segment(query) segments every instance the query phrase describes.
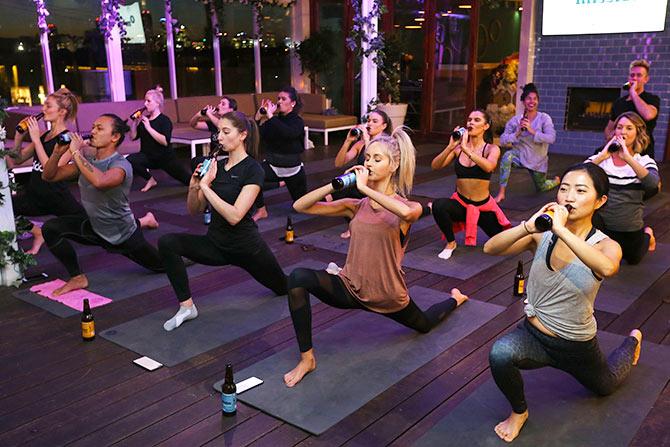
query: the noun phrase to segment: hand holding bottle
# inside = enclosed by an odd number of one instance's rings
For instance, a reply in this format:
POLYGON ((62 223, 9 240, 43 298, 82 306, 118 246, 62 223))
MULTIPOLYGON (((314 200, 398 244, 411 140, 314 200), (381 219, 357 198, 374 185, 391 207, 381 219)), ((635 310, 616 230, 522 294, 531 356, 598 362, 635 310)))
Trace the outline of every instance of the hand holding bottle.
POLYGON ((358 190, 362 193, 367 186, 368 179, 369 177, 369 173, 368 169, 360 165, 356 165, 344 172, 347 173, 354 172, 356 176, 356 186, 358 190))
POLYGON ((530 233, 538 233, 549 230, 551 227, 551 223, 553 220, 553 206, 558 204, 555 202, 551 202, 543 206, 524 223, 524 228, 530 233), (550 227, 545 229, 543 228, 538 228, 537 224, 542 221, 548 222, 550 227), (548 219, 545 217, 548 216, 548 219))
POLYGON ((32 116, 27 119, 27 122, 28 132, 33 142, 39 140, 40 138, 40 132, 39 125, 35 117, 32 116))
POLYGON ((210 187, 212 182, 216 177, 218 167, 216 159, 214 157, 209 168, 201 178, 200 183, 200 187, 210 187))

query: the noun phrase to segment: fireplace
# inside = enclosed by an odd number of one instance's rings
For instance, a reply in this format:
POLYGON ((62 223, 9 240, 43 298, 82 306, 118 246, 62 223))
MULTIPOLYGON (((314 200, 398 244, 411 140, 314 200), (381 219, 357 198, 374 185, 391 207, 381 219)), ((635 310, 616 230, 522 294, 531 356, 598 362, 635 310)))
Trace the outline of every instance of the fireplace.
POLYGON ((603 131, 607 125, 614 101, 620 96, 620 88, 601 88, 579 87, 568 87, 566 102, 565 130, 580 130, 603 131))

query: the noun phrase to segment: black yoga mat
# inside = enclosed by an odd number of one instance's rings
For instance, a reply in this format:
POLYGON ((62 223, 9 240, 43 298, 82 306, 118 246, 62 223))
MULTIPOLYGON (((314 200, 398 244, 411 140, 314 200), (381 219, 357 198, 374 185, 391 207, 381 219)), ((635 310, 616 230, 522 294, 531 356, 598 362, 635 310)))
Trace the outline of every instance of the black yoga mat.
MULTIPOLYGON (((600 398, 587 390, 567 373, 551 368, 522 372, 530 417, 512 445, 533 447, 538 446, 550 447, 579 446, 597 447, 628 446, 638 428, 664 388, 670 377, 670 347, 648 343, 643 340, 642 353, 639 364, 633 368, 626 382, 612 395, 600 398)), ((505 419, 511 411, 509 404, 491 378, 478 388, 413 445, 421 447, 452 445, 457 446, 499 446, 508 444, 498 438, 493 429, 497 423, 505 419)), ((623 336, 600 332, 598 336, 603 351, 609 353, 623 341, 623 336)))
MULTIPOLYGON (((504 310, 501 306, 471 300, 465 303, 428 334, 420 334, 389 319, 373 313, 361 311, 314 336, 314 344, 318 365, 317 370, 307 376, 293 388, 287 388, 283 381, 283 375, 297 364, 299 357, 297 346, 292 346, 237 373, 236 378, 241 380, 254 376, 263 379, 265 383, 240 395, 240 400, 315 435, 322 433, 361 407, 376 396, 431 360, 504 310)), ((420 307, 424 309, 434 303, 447 299, 449 295, 426 288, 412 287, 410 293, 420 307)), ((220 382, 213 386, 220 390, 220 382)))
POLYGON ((418 184, 415 184, 412 189, 411 196, 414 197, 418 196, 432 198, 432 199, 443 198, 449 198, 456 190, 456 175, 448 175, 441 178, 418 184))
MULTIPOLYGON (((293 201, 276 204, 267 206, 269 217, 258 221, 256 221, 260 232, 264 232, 270 230, 284 229, 286 225, 288 216, 291 216, 294 228, 296 238, 301 237, 300 227, 299 223, 315 216, 295 212, 292 207, 293 201)), ((279 233, 283 236, 283 231, 279 233)))
MULTIPOLYGON (((218 291, 202 297, 193 297, 200 316, 184 324, 171 332, 164 331, 163 324, 174 315, 177 310, 176 299, 173 306, 102 331, 101 336, 123 347, 153 359, 168 366, 173 366, 212 349, 263 328, 290 315, 286 296, 277 296, 254 280, 250 279, 236 285, 222 288, 218 291)), ((301 267, 322 269, 326 267, 323 262, 307 259, 284 269, 289 274, 294 268, 301 267)))
POLYGON ((657 243, 656 251, 647 253, 638 265, 629 265, 624 261, 622 261, 618 274, 611 278, 604 279, 595 302, 596 309, 618 314, 622 313, 643 293, 670 268, 670 244, 657 243))

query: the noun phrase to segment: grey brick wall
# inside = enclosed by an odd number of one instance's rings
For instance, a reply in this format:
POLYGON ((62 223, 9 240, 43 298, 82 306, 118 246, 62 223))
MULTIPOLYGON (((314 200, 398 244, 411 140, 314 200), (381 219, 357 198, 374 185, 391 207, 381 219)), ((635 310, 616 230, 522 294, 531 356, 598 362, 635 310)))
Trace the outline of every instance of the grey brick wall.
POLYGON ((557 141, 550 147, 550 152, 589 155, 603 142, 603 132, 575 131, 565 131, 565 118, 567 87, 617 87, 626 81, 630 61, 640 58, 646 58, 651 64, 650 80, 645 89, 661 97, 661 109, 654 135, 655 139, 655 155, 657 159, 662 159, 668 133, 670 97, 670 11, 666 16, 665 32, 655 33, 636 33, 569 36, 541 36, 542 1, 537 0, 536 53, 533 81, 539 89, 541 102, 539 109, 551 115, 557 130, 557 141))

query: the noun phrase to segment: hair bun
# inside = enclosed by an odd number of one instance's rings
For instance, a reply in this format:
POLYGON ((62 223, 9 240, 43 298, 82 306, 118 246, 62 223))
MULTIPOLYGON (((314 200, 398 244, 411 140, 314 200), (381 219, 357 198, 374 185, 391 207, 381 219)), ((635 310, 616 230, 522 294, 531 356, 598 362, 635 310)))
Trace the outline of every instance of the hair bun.
POLYGON ((157 84, 155 87, 155 90, 161 93, 163 93, 163 88, 159 85, 161 84, 157 84))

